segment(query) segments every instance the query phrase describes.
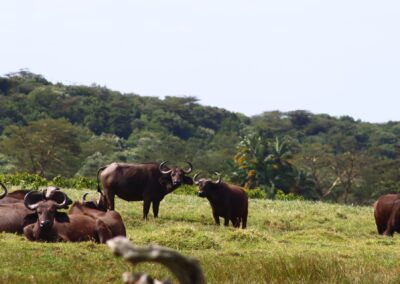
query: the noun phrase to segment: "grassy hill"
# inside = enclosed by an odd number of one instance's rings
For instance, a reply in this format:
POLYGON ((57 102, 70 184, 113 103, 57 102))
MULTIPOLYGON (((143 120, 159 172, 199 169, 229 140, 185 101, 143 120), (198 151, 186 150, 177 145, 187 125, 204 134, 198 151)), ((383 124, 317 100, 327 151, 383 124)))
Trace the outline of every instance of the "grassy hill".
MULTIPOLYGON (((378 236, 375 229, 372 207, 343 205, 298 201, 250 200, 248 229, 245 230, 214 226, 210 206, 206 200, 194 196, 171 194, 162 201, 160 208, 160 218, 156 220, 152 218, 146 222, 142 220, 142 202, 129 203, 118 199, 116 207, 123 217, 127 227, 128 236, 135 245, 157 244, 175 249, 186 255, 196 257, 201 263, 208 283, 400 283, 400 243, 398 235, 393 238, 378 236)), ((27 241, 23 236, 1 233, 0 238, 0 283, 121 283, 121 274, 126 271, 146 272, 160 279, 171 277, 168 271, 159 265, 141 264, 134 268, 123 260, 113 256, 107 246, 90 243, 35 243, 27 241)), ((79 199, 83 191, 67 190, 68 195, 74 199, 79 199)))

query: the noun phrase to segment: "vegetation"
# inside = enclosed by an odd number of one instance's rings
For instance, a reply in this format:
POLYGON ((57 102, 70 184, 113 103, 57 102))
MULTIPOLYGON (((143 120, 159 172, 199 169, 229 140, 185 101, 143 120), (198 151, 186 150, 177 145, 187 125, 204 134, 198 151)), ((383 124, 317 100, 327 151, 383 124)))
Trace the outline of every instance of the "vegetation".
MULTIPOLYGON (((157 244, 175 249, 185 255, 196 257, 200 261, 208 283, 398 283, 400 279, 400 243, 397 235, 392 238, 377 235, 373 219, 372 206, 350 206, 307 201, 250 200, 250 212, 248 229, 244 230, 215 226, 208 201, 194 196, 170 194, 161 203, 160 218, 142 221, 141 202, 127 202, 117 199, 116 207, 122 215, 127 227, 129 239, 136 245, 157 244)), ((89 242, 81 243, 36 243, 27 241, 23 236, 0 233, 1 252, 0 283, 121 283, 121 274, 126 271, 146 272, 160 279, 172 277, 168 271, 159 265, 143 264, 133 267, 119 258, 114 257, 106 246, 89 242)), ((71 198, 78 199, 83 194, 81 190, 68 189, 66 191, 71 198)))
POLYGON ((286 194, 294 194, 309 200, 323 200, 342 203, 369 204, 380 195, 389 192, 399 192, 400 176, 398 169, 400 162, 400 122, 389 122, 382 124, 367 123, 345 116, 337 118, 324 114, 314 114, 301 110, 286 112, 273 111, 250 117, 218 108, 202 106, 195 97, 167 97, 163 100, 153 97, 143 97, 136 94, 124 94, 96 85, 88 86, 53 84, 41 76, 23 70, 0 78, 0 174, 32 172, 50 180, 57 176, 74 177, 94 177, 98 168, 110 162, 144 162, 169 160, 171 164, 185 165, 186 160, 192 161, 196 170, 210 176, 215 172, 221 172, 224 179, 246 186, 250 190, 260 187, 268 198, 274 198, 279 190, 286 194))

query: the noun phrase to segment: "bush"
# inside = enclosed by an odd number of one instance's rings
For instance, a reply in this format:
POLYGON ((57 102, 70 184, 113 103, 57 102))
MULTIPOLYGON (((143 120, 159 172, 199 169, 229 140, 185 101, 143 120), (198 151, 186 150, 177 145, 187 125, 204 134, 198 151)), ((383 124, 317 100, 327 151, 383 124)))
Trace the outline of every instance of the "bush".
POLYGON ((256 189, 245 189, 248 197, 251 199, 265 199, 267 196, 266 192, 263 190, 259 188, 254 188, 256 189))
POLYGON ((0 181, 6 184, 13 186, 17 186, 23 188, 35 189, 36 191, 40 187, 44 187, 52 185, 64 188, 86 189, 91 188, 96 188, 97 184, 96 178, 94 179, 83 177, 65 178, 58 175, 51 180, 48 180, 40 176, 35 174, 25 173, 19 173, 15 174, 4 174, 0 175, 0 181))
POLYGON ((286 194, 281 190, 277 190, 275 197, 276 200, 282 200, 286 201, 297 200, 304 200, 304 197, 300 195, 296 195, 292 193, 286 194))

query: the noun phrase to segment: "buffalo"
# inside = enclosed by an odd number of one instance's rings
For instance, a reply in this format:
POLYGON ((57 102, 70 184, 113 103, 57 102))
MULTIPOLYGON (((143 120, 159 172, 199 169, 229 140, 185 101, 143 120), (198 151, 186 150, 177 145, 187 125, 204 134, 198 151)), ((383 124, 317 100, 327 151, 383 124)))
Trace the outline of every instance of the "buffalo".
POLYGON ((98 185, 97 190, 102 194, 100 189, 99 180, 101 180, 104 192, 99 203, 100 208, 106 204, 108 209, 114 210, 114 199, 115 195, 126 201, 143 201, 143 218, 147 219, 151 203, 152 205, 154 217, 158 217, 159 205, 161 200, 168 194, 183 184, 193 184, 193 179, 185 175, 192 172, 193 167, 191 163, 187 162, 189 166, 187 170, 180 168, 167 168, 166 161, 159 164, 155 163, 141 164, 113 163, 99 169, 97 175, 98 185))
POLYGON ((243 188, 235 185, 222 182, 221 177, 215 182, 209 179, 204 179, 196 180, 198 174, 196 174, 193 179, 195 184, 199 186, 198 197, 207 198, 212 208, 212 213, 216 224, 220 225, 219 217, 224 217, 224 226, 228 226, 230 220, 234 227, 240 227, 240 223, 242 223, 242 228, 245 229, 247 225, 248 207, 248 198, 246 193, 243 188))
POLYGON ((23 230, 24 234, 29 240, 34 241, 57 242, 61 241, 72 242, 87 241, 91 240, 100 243, 104 243, 111 238, 112 234, 110 230, 102 220, 92 218, 83 214, 66 214, 56 210, 64 208, 67 202, 67 196, 64 194, 63 202, 59 203, 57 201, 44 199, 36 203, 30 203, 30 196, 33 192, 29 192, 25 197, 24 203, 27 209, 36 212, 37 216, 37 221, 33 224, 27 225, 23 230))
MULTIPOLYGON (((9 193, 7 187, 6 189, 5 185, 0 182, 0 186, 3 188, 4 192, 0 196, 0 204, 22 203, 23 203, 25 195, 31 191, 31 190, 26 189, 22 189, 14 191, 9 193)), ((62 200, 62 196, 57 192, 61 189, 60 188, 55 186, 49 186, 45 191, 45 198, 50 199, 52 199, 60 202, 62 200)), ((72 200, 68 198, 67 200, 66 209, 72 202, 72 200)), ((35 195, 32 197, 41 198, 40 194, 39 195, 35 195)))
POLYGON ((6 204, 0 204, 0 232, 5 232, 22 234, 24 227, 29 224, 35 222, 35 217, 30 210, 25 207, 23 203, 10 203, 6 204))
POLYGON ((379 234, 387 235, 389 236, 393 236, 394 232, 400 233, 400 194, 387 194, 380 197, 374 204, 374 215, 377 228, 379 234))
POLYGON ((108 227, 112 233, 112 237, 121 236, 126 236, 126 229, 121 216, 117 211, 111 210, 104 212, 98 208, 98 202, 94 201, 86 201, 86 197, 89 193, 85 193, 82 198, 82 202, 75 201, 71 206, 70 211, 69 209, 69 214, 82 214, 93 218, 94 219, 99 219, 103 221, 108 227))
MULTIPOLYGON (((0 197, 4 197, 2 200, 10 197, 9 202, 7 202, 0 204, 0 232, 5 232, 23 234, 23 228, 27 225, 36 222, 36 214, 33 214, 24 204, 23 200, 20 202, 19 198, 13 198, 22 193, 18 190, 18 194, 11 197, 9 196, 14 193, 7 194, 7 189, 3 184, 2 186, 5 192, 0 195, 0 197)), ((36 202, 45 198, 56 200, 59 200, 60 198, 61 191, 51 188, 45 192, 37 192, 30 194, 29 198, 28 198, 30 202, 36 202)), ((67 203, 71 200, 67 197, 67 203)))
POLYGON ((0 204, 4 204, 17 203, 23 201, 24 196, 31 190, 28 190, 24 189, 13 191, 15 192, 8 193, 8 190, 4 184, 0 182, 0 186, 2 187, 3 191, 3 192, 0 196, 0 204))

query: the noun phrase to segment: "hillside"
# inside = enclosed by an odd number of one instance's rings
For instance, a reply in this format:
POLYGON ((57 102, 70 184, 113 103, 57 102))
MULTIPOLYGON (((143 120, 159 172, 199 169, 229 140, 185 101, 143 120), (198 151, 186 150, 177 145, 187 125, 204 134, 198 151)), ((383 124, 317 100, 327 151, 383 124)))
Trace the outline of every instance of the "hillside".
POLYGON ((154 97, 144 97, 137 94, 125 94, 96 85, 89 86, 69 85, 48 82, 43 76, 25 71, 20 71, 0 78, 0 173, 30 172, 51 179, 57 176, 83 176, 94 177, 98 168, 113 161, 130 162, 168 161, 172 164, 184 166, 186 161, 191 161, 197 171, 210 175, 217 171, 223 174, 224 178, 251 188, 261 187, 272 199, 278 190, 299 195, 311 200, 326 199, 336 202, 355 203, 368 203, 384 192, 399 192, 400 176, 397 169, 400 164, 400 122, 377 124, 359 121, 347 116, 337 118, 324 114, 315 114, 302 110, 287 112, 271 111, 252 117, 230 112, 222 108, 202 106, 195 97, 168 97, 161 99, 154 97))
MULTIPOLYGON (((290 201, 250 200, 249 222, 247 230, 214 226, 209 204, 206 200, 193 196, 173 194, 167 196, 160 206, 160 218, 156 220, 151 218, 146 222, 141 219, 141 202, 128 203, 117 199, 117 208, 122 215, 127 227, 128 236, 135 245, 157 244, 175 249, 186 255, 196 257, 201 263, 208 283, 398 283, 400 279, 400 245, 397 234, 392 238, 377 236, 371 206, 347 206, 316 202, 290 201)), ((89 243, 29 243, 24 237, 4 233, 0 234, 1 249, 0 283, 121 283, 121 274, 126 271, 145 272, 162 279, 171 276, 167 270, 158 265, 144 264, 134 268, 119 258, 114 257, 106 246, 89 243)), ((84 192, 70 189, 68 193, 73 199, 78 198, 84 192)))

